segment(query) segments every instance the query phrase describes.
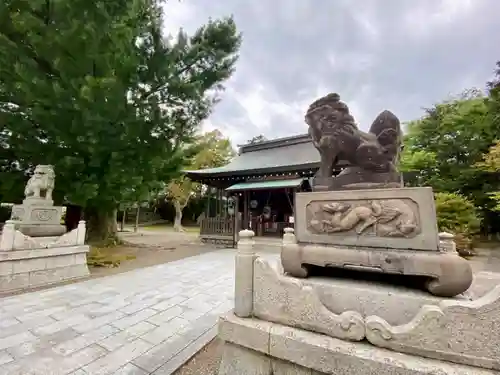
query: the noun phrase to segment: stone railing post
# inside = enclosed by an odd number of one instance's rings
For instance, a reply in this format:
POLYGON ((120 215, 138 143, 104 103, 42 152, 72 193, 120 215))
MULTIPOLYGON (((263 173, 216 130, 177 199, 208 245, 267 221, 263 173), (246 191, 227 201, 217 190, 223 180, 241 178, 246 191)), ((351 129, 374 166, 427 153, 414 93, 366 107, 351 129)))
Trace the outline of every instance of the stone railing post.
POLYGON ((7 220, 4 225, 2 231, 2 233, 0 239, 0 251, 9 251, 13 249, 15 240, 15 225, 13 220, 7 220))
POLYGON ((79 245, 84 245, 85 241, 86 231, 86 224, 84 220, 80 220, 78 224, 77 231, 77 237, 76 244, 79 245))
POLYGON ((289 227, 284 229, 284 232, 281 250, 281 263, 284 271, 288 273, 297 277, 307 277, 309 271, 304 267, 302 266, 301 257, 301 248, 294 233, 294 228, 289 227))
POLYGON ((443 232, 439 233, 439 245, 441 252, 457 253, 457 251, 456 244, 454 240, 455 236, 453 234, 446 232, 443 232))
POLYGON ((289 227, 285 227, 287 228, 284 228, 283 243, 283 245, 294 244, 298 243, 297 242, 296 237, 294 233, 294 228, 289 227))
POLYGON ((253 309, 253 286, 254 264, 256 257, 254 250, 254 232, 246 229, 239 232, 239 240, 237 246, 237 252, 235 262, 235 303, 234 314, 240 317, 248 317, 252 315, 253 309))

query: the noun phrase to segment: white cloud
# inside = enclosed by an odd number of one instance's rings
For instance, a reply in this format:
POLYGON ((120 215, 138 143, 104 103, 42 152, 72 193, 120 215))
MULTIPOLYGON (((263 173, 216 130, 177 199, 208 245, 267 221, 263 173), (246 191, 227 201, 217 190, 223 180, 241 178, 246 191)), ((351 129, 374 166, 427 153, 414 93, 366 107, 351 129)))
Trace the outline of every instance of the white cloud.
POLYGON ((195 6, 188 1, 168 1, 162 4, 163 14, 163 28, 166 35, 176 36, 178 32, 181 28, 187 32, 190 33, 194 32, 199 25, 196 24, 197 16, 195 6))
POLYGON ((355 50, 351 51, 340 51, 337 53, 330 52, 327 57, 332 69, 336 71, 348 71, 351 73, 363 71, 369 69, 375 65, 377 59, 376 55, 367 51, 358 51, 355 50))
POLYGON ((165 6, 165 31, 175 34, 182 26, 189 34, 209 19, 234 14, 238 28, 243 34, 243 44, 235 75, 225 83, 227 88, 212 115, 203 125, 205 130, 219 129, 236 143, 241 143, 258 134, 263 134, 269 138, 307 132, 303 118, 308 105, 314 100, 330 92, 338 92, 347 104, 362 129, 367 130, 375 116, 384 109, 391 109, 403 122, 422 116, 422 108, 471 86, 484 87, 499 57, 496 46, 500 43, 500 26, 496 16, 500 11, 500 0, 364 0, 362 5, 351 0, 278 0, 270 2, 263 0, 185 0, 167 2, 165 6))
POLYGON ((422 5, 409 9, 402 21, 406 28, 406 32, 411 36, 419 38, 424 38, 431 37, 436 33, 453 26, 455 24, 461 24, 462 27, 467 26, 467 19, 484 4, 484 0, 435 0, 431 3, 422 3, 422 5))

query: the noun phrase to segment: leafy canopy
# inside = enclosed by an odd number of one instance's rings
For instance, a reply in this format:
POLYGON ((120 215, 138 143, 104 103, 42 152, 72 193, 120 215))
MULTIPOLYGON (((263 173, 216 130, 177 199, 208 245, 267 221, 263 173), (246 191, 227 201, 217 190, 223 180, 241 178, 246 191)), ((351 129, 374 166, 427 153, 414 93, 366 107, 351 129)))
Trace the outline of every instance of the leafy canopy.
MULTIPOLYGON (((490 147, 489 151, 484 156, 483 160, 475 164, 477 167, 485 171, 490 172, 497 178, 500 174, 500 141, 497 141, 494 145, 490 147)), ((496 190, 489 193, 491 198, 495 201, 495 206, 492 207, 492 210, 500 212, 500 191, 496 190)), ((495 189, 500 189, 500 183, 498 183, 495 189)))
POLYGON ((414 173, 413 185, 428 185, 439 191, 458 191, 467 195, 471 192, 483 188, 479 186, 482 182, 478 177, 485 174, 473 166, 479 160, 497 135, 488 120, 488 112, 484 97, 479 93, 472 92, 455 99, 438 104, 427 110, 425 116, 408 124, 408 131, 404 141, 404 149, 401 159, 401 170, 414 173))
POLYGON ((498 175, 498 158, 499 148, 497 143, 500 132, 500 63, 496 63, 498 67, 495 79, 488 84, 489 91, 487 96, 476 90, 469 90, 460 96, 437 104, 427 110, 423 118, 408 123, 408 132, 405 138, 400 168, 407 173, 407 183, 416 186, 432 186, 436 192, 458 193, 471 200, 483 218, 483 230, 498 230, 498 214, 492 211, 499 210, 500 190, 498 175))
POLYGON ((39 164, 54 164, 56 172, 56 200, 65 198, 75 204, 101 211, 111 211, 121 201, 144 197, 178 172, 184 161, 184 144, 192 140, 200 122, 209 115, 224 81, 233 73, 240 41, 233 19, 211 20, 190 36, 180 31, 176 38, 166 39, 161 32, 162 23, 160 2, 155 0, 3 0, 0 5, 0 156, 4 157, 0 166, 2 185, 6 182, 5 174, 21 174, 39 164))
POLYGON ((467 236, 474 234, 479 230, 481 219, 479 214, 473 203, 462 195, 454 193, 436 193, 435 197, 438 225, 439 231, 448 231, 457 234, 461 234, 467 236))
MULTIPOLYGON (((186 170, 197 170, 222 166, 228 163, 235 154, 234 150, 229 139, 224 137, 217 129, 198 136, 192 146, 191 151, 193 155, 187 162, 186 166, 186 170)), ((168 183, 167 189, 167 194, 181 210, 188 204, 190 198, 194 195, 201 193, 201 185, 182 175, 168 183)))

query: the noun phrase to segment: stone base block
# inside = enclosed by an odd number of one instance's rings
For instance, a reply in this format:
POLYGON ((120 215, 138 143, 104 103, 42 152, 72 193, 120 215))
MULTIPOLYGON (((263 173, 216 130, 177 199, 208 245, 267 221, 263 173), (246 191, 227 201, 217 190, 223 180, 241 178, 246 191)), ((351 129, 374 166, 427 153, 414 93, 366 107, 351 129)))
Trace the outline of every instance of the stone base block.
POLYGON ((308 266, 313 265, 323 267, 341 268, 360 271, 377 272, 390 274, 425 277, 429 279, 426 285, 427 290, 436 296, 452 297, 465 292, 471 285, 473 278, 472 270, 470 264, 456 253, 384 249, 386 250, 327 246, 328 245, 308 245, 290 244, 282 247, 281 258, 284 270, 292 276, 304 278, 308 276, 309 272, 308 266))
POLYGON ((298 279, 283 274, 278 263, 258 258, 254 263, 253 306, 253 313, 255 317, 287 325, 296 325, 302 323, 299 327, 326 334, 334 327, 333 320, 334 315, 340 316, 353 312, 358 312, 363 319, 369 316, 379 316, 392 325, 399 325, 408 323, 417 315, 424 305, 438 305, 444 301, 471 301, 479 299, 493 290, 500 282, 500 274, 481 272, 475 275, 472 285, 464 294, 450 298, 439 297, 431 295, 425 291, 399 285, 384 284, 346 278, 312 277, 305 279, 298 279), (304 304, 309 300, 309 305, 304 304))
POLYGON ((472 283, 472 271, 468 262, 459 257, 453 246, 440 246, 432 188, 421 187, 416 188, 373 189, 298 193, 295 200, 296 204, 295 215, 296 240, 283 245, 282 254, 282 262, 284 270, 295 277, 308 277, 308 265, 393 274, 424 277, 428 278, 427 289, 436 296, 452 297, 466 291, 472 283))
POLYGON ((19 224, 14 227, 25 235, 32 237, 50 237, 54 236, 55 237, 63 235, 66 231, 66 227, 63 225, 55 224, 51 225, 39 224, 19 224))
POLYGON ((354 375, 432 375, 436 374, 461 375, 491 375, 500 373, 496 371, 400 353, 376 347, 364 342, 353 343, 298 329, 254 319, 241 319, 231 313, 221 318, 219 325, 219 336, 223 341, 223 355, 218 375, 294 375, 316 375, 331 374, 354 375))
POLYGON ((349 280, 334 280, 327 278, 298 279, 280 274, 275 266, 258 257, 254 263, 253 317, 265 321, 305 330, 343 340, 354 341, 366 340, 375 346, 424 357, 491 369, 500 370, 500 290, 499 279, 487 273, 479 273, 466 295, 452 298, 439 298, 420 291, 378 283, 372 284, 349 280))
POLYGON ((432 189, 425 187, 409 188, 374 189, 297 193, 295 199, 295 233, 299 243, 318 244, 325 244, 339 247, 348 246, 387 249, 411 249, 437 252, 439 248, 439 241, 434 198, 432 189))
POLYGON ((52 284, 63 281, 85 277, 89 275, 89 271, 87 265, 87 254, 89 250, 89 245, 82 245, 80 246, 57 247, 46 249, 22 250, 14 250, 6 252, 0 252, 0 293, 5 292, 9 292, 52 284))
POLYGON ((14 205, 12 209, 11 219, 18 222, 25 224, 61 225, 62 212, 63 206, 49 206, 45 204, 23 204, 21 205, 14 205))
POLYGON ((41 197, 29 196, 24 199, 22 203, 23 206, 33 206, 31 205, 38 206, 45 206, 50 207, 54 206, 54 202, 52 199, 48 199, 45 197, 41 197))

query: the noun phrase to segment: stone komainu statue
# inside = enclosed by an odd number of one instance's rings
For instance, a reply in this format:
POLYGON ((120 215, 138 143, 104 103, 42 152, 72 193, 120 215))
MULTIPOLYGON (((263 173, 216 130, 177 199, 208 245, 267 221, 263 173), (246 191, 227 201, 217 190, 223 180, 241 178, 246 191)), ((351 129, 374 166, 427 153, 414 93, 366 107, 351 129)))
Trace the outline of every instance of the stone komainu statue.
POLYGON ((321 164, 315 179, 315 185, 328 185, 323 189, 333 189, 357 185, 390 184, 397 184, 401 181, 396 165, 401 144, 402 134, 399 120, 391 111, 384 111, 377 116, 368 133, 362 131, 358 129, 347 105, 340 101, 340 95, 333 93, 314 101, 309 107, 305 117, 314 146, 318 149, 321 159, 321 164), (349 167, 343 170, 336 178, 332 179, 333 167, 341 160, 349 162, 349 167))
POLYGON ((37 165, 34 172, 32 176, 28 181, 24 192, 27 199, 28 198, 40 198, 48 200, 52 200, 52 194, 55 184, 55 174, 54 169, 52 165, 37 165))

